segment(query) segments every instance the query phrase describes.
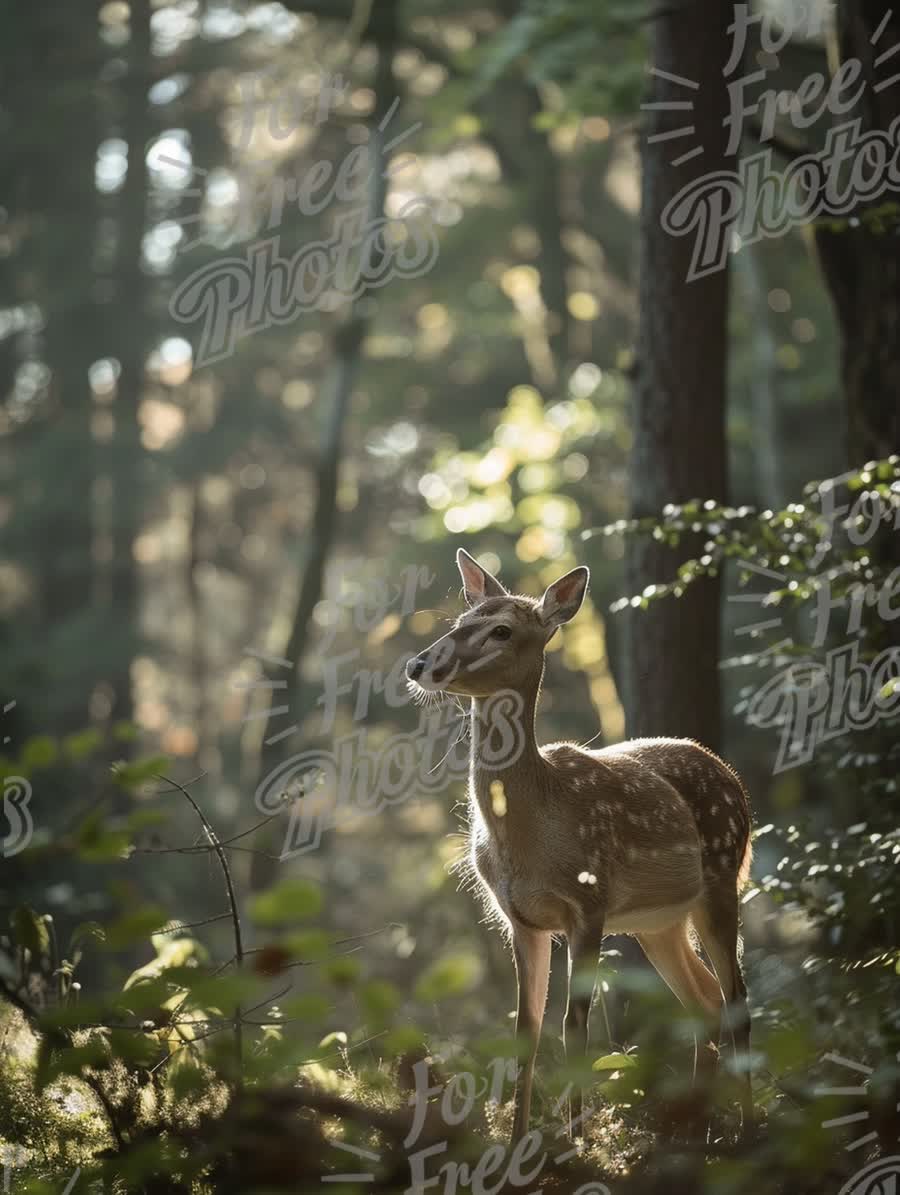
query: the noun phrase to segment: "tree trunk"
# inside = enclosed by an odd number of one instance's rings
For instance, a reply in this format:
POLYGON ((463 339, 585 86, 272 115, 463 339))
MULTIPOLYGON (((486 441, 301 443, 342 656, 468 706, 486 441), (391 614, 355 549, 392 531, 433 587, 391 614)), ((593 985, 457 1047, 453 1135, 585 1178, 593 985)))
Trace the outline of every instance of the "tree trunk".
POLYGON ((139 582, 134 546, 143 518, 146 493, 146 460, 140 437, 139 408, 143 388, 148 336, 147 277, 142 268, 142 251, 146 225, 148 174, 146 162, 147 142, 151 132, 147 95, 151 80, 150 0, 131 0, 129 70, 124 82, 124 128, 128 160, 127 174, 120 198, 118 259, 115 274, 117 317, 110 342, 121 363, 114 406, 115 434, 109 458, 113 497, 111 511, 113 552, 111 565, 110 596, 114 625, 123 629, 121 652, 111 672, 111 718, 131 722, 133 709, 131 667, 140 636, 139 582))
MULTIPOLYGON (((304 572, 301 580, 288 641, 282 654, 292 666, 287 697, 292 698, 291 709, 299 724, 308 712, 309 696, 302 683, 302 667, 312 639, 312 616, 324 590, 325 570, 337 535, 337 499, 344 429, 350 411, 352 395, 363 359, 364 344, 375 310, 373 298, 363 295, 352 304, 346 319, 335 333, 329 407, 317 472, 317 493, 304 572)), ((375 83, 375 103, 370 122, 371 181, 367 203, 366 222, 369 227, 384 214, 387 188, 385 172, 387 132, 380 127, 387 119, 394 101, 393 60, 397 37, 397 7, 394 0, 379 7, 379 26, 369 25, 368 34, 375 42, 378 53, 375 83)), ((278 716, 271 712, 265 721, 259 762, 257 792, 285 757, 289 741, 276 731, 278 716)), ((250 870, 250 886, 254 891, 266 887, 274 877, 274 860, 268 856, 254 855, 250 870)), ((369 266, 374 267, 382 250, 370 238, 369 266)), ((276 679, 277 673, 268 669, 269 679, 276 679)), ((279 822, 275 832, 282 835, 284 829, 279 822)))
POLYGON ((95 236, 97 215, 95 166, 98 137, 95 84, 101 54, 95 34, 96 4, 72 1, 68 6, 28 6, 15 15, 17 38, 9 37, 0 61, 0 110, 6 114, 0 168, 8 181, 6 197, 14 253, 4 262, 11 287, 4 294, 9 303, 31 304, 40 309, 43 332, 23 335, 6 367, 41 360, 51 370, 46 398, 22 404, 27 416, 13 434, 8 465, 16 496, 13 519, 5 531, 16 559, 30 570, 35 601, 17 615, 18 633, 13 633, 4 659, 12 675, 41 697, 35 704, 36 729, 65 733, 83 728, 88 720, 89 702, 99 671, 95 653, 82 647, 94 637, 91 491, 95 465, 91 428, 92 401, 87 372, 97 355, 103 319, 96 296, 95 236), (73 212, 81 218, 80 236, 72 237, 73 212), (47 79, 68 78, 66 88, 47 86, 47 79))
MULTIPOLYGON (((881 221, 871 211, 884 206, 885 196, 859 206, 858 223, 842 220, 833 225, 826 223, 816 226, 816 241, 825 278, 833 301, 841 330, 842 376, 847 408, 849 461, 854 465, 897 452, 900 447, 900 226, 896 219, 881 221)), ((841 116, 842 123, 850 117, 861 120, 861 133, 879 130, 885 133, 900 115, 900 89, 895 81, 877 90, 897 73, 897 56, 888 52, 900 46, 900 10, 887 10, 879 0, 842 0, 838 7, 838 36, 841 61, 858 60, 863 66, 861 94, 853 112, 841 116), (875 62, 877 56, 885 59, 879 67, 875 62)), ((885 198, 896 203, 896 191, 885 198)))
MULTIPOLYGON (((640 292, 640 319, 634 395, 631 508, 633 517, 658 516, 667 502, 682 503, 692 498, 724 500, 727 486, 725 423, 728 264, 690 280, 694 237, 674 237, 664 230, 661 217, 668 201, 692 181, 729 165, 723 120, 728 110, 723 69, 728 57, 730 7, 711 0, 665 11, 654 27, 652 104, 695 101, 692 110, 651 108, 643 137, 640 292), (689 136, 650 140, 689 124, 696 129, 689 136), (676 165, 672 162, 699 146, 703 150, 676 165)), ((718 673, 720 584, 716 578, 692 584, 681 598, 653 601, 647 610, 631 610, 627 717, 629 735, 685 735, 717 748, 720 740, 720 690, 718 673)), ((675 552, 648 538, 630 543, 627 563, 628 593, 640 595, 647 585, 672 580, 679 563, 697 551, 698 543, 683 542, 675 552)))
MULTIPOLYGON (((882 218, 878 210, 897 203, 896 188, 859 205, 849 218, 817 224, 815 231, 817 248, 840 328, 842 380, 847 414, 848 457, 851 468, 900 451, 900 223, 895 212, 882 218)), ((878 130, 884 134, 900 116, 900 91, 895 78, 900 60, 900 10, 888 10, 875 0, 840 0, 836 19, 840 61, 856 60, 863 66, 855 109, 840 118, 859 120, 861 136, 878 130)), ((870 559, 885 577, 900 564, 900 539, 890 519, 882 519, 867 548, 870 559)), ((874 617, 869 620, 867 646, 872 654, 900 647, 900 621, 874 617)), ((881 738, 885 753, 893 747, 893 728, 884 723, 872 733, 881 738)))

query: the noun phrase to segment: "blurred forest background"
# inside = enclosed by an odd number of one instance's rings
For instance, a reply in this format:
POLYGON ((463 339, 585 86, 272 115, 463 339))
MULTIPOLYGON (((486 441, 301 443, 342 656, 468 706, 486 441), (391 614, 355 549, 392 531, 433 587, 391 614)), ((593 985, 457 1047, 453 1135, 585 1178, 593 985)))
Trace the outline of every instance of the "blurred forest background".
MULTIPOLYGON (((291 809, 331 798, 300 753, 378 752, 419 725, 401 669, 462 607, 453 555, 462 545, 514 590, 534 594, 578 562, 591 567, 591 593, 577 619, 551 644, 537 735, 602 745, 638 734, 692 735, 722 753, 745 777, 760 832, 744 916, 762 1144, 741 1150, 724 1110, 717 1153, 683 1155, 652 1132, 651 1107, 679 1116, 690 1059, 671 998, 622 941, 605 962, 613 1045, 594 1018, 605 1104, 577 1163, 619 1190, 834 1191, 869 1159, 898 1152, 897 819, 893 571, 897 566, 900 253, 893 193, 744 244, 732 228, 724 267, 687 282, 694 240, 665 232, 660 213, 682 186, 768 147, 778 170, 825 143, 834 114, 801 120, 804 80, 858 57, 866 85, 850 116, 885 130, 900 112, 888 51, 900 49, 900 18, 874 4, 766 4, 746 32, 747 107, 768 90, 796 96, 767 129, 763 104, 746 118, 738 150, 726 145, 732 8, 712 0, 645 6, 605 0, 289 0, 50 0, 4 6, 0 74, 0 625, 6 848, 0 867, 0 981, 9 1009, 1 1034, 0 1147, 16 1190, 60 1190, 76 1166, 111 1190, 313 1190, 334 1164, 311 1109, 335 1118, 350 1141, 394 1141, 411 1062, 427 1053, 447 1069, 479 1066, 513 1036, 514 977, 506 946, 451 866, 462 847, 464 780, 413 783, 390 807, 344 813, 314 850, 280 861, 291 809), (276 262, 340 238, 351 238, 344 274, 367 267, 378 284, 355 289, 315 258, 316 300, 291 309, 276 262), (821 695, 826 669, 831 731, 794 717, 805 692, 821 695), (868 670, 841 688, 827 653, 848 643, 868 670), (845 1060, 871 1069, 856 1098, 816 1093, 862 1080, 845 1060), (808 691, 783 678, 797 660, 812 672, 808 691), (25 850, 14 836, 26 807, 35 831, 25 850), (402 269, 402 253, 425 244, 424 265, 402 269), (263 805, 275 770, 284 811, 263 805)), ((554 953, 549 1022, 538 1075, 558 1062, 564 956, 554 953)), ((475 1138, 509 1129, 498 1111, 485 1108, 475 1138)), ((376 1187, 403 1191, 409 1177, 387 1166, 376 1187)))

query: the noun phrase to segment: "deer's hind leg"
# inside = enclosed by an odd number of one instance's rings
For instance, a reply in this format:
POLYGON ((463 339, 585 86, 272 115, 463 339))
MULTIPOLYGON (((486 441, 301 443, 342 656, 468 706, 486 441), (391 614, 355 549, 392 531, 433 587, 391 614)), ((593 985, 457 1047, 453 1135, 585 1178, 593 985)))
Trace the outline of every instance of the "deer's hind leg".
POLYGON ((710 1077, 716 1069, 718 1040, 723 1003, 722 993, 717 979, 697 954, 690 939, 688 918, 663 931, 637 935, 639 942, 647 957, 682 1005, 688 1010, 701 1013, 708 1027, 708 1040, 702 1043, 697 1042, 695 1056, 695 1077, 710 1077))
MULTIPOLYGON (((741 966, 739 950, 739 899, 734 879, 723 877, 721 881, 711 884, 691 915, 694 926, 719 980, 726 1002, 724 1019, 736 1055, 744 1054, 743 1064, 749 1068, 750 1036, 750 1021, 747 993, 741 966)), ((746 1069, 742 1096, 742 1111, 745 1128, 749 1128, 753 1119, 752 1087, 749 1069, 746 1069)))

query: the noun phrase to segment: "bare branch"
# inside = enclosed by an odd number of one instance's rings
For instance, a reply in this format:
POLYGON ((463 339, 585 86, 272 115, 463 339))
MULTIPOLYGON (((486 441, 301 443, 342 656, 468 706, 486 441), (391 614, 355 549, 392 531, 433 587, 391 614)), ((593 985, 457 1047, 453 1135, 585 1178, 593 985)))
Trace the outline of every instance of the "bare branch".
MULTIPOLYGON (((218 858, 223 873, 233 926, 235 943, 235 955, 238 966, 242 966, 244 953, 241 925, 236 895, 226 851, 219 841, 211 824, 194 798, 182 785, 166 776, 155 777, 173 786, 188 800, 203 825, 218 858)), ((239 1005, 235 1011, 234 1026, 237 1061, 238 1086, 241 1082, 240 1071, 243 1055, 242 1042, 241 1010, 239 1005)))

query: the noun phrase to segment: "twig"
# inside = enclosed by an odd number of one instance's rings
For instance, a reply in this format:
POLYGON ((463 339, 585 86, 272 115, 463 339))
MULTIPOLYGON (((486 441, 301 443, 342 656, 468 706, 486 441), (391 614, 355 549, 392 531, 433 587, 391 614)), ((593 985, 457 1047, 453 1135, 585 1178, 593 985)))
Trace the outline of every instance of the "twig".
MULTIPOLYGON (((329 945, 333 947, 361 941, 380 934, 389 929, 403 928, 401 924, 392 922, 378 929, 336 940, 329 945)), ((291 967, 313 965, 320 960, 299 960, 284 966, 285 971, 291 967)), ((218 975, 235 961, 235 957, 233 956, 218 967, 212 976, 218 975)), ((266 947, 248 949, 244 953, 245 957, 263 952, 266 947)), ((354 953, 360 948, 356 946, 350 950, 340 952, 340 957, 354 953)))
POLYGON ((280 857, 258 849, 241 847, 219 843, 218 846, 200 844, 182 847, 151 847, 131 848, 130 854, 156 853, 161 854, 175 853, 189 855, 207 853, 211 850, 216 850, 219 846, 223 849, 258 855, 276 861, 280 861, 280 857))
POLYGON ((290 991, 293 985, 290 983, 273 995, 268 997, 246 1010, 247 1013, 251 1013, 266 1005, 271 1004, 285 995, 290 991))
MULTIPOLYGON (((227 855, 219 841, 211 824, 194 798, 183 786, 163 775, 155 777, 175 787, 188 801, 194 809, 204 828, 217 855, 223 873, 233 926, 235 943, 235 956, 238 967, 243 965, 244 952, 241 926, 236 896, 227 855)), ((237 1086, 240 1087, 242 1080, 243 1038, 240 1005, 235 1008, 234 1027, 235 1042, 237 1057, 237 1086)))
POLYGON ((185 929, 194 928, 207 925, 221 920, 228 919, 231 915, 229 911, 201 920, 187 923, 181 922, 168 929, 164 929, 156 932, 162 934, 176 933, 185 929))

